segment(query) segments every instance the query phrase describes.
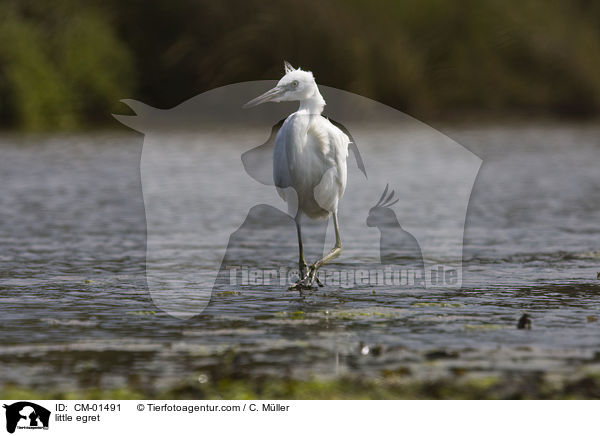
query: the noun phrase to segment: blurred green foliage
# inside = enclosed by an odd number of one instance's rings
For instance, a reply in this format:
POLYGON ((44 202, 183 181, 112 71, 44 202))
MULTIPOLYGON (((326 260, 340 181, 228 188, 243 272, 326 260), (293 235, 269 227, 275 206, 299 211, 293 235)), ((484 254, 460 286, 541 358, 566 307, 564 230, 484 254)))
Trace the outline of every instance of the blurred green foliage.
POLYGON ((216 380, 207 379, 206 383, 199 383, 197 379, 183 379, 158 389, 155 383, 129 383, 117 389, 103 389, 97 386, 74 390, 42 390, 10 385, 0 386, 0 397, 9 400, 36 400, 45 399, 64 400, 87 399, 139 400, 143 399, 180 400, 186 399, 241 400, 263 399, 308 400, 357 400, 376 399, 380 400, 401 399, 407 400, 426 399, 510 400, 533 399, 600 399, 600 374, 594 372, 567 377, 563 374, 537 372, 533 371, 521 373, 510 372, 496 375, 468 375, 468 369, 456 368, 454 376, 422 380, 412 378, 408 369, 401 367, 396 370, 386 370, 378 377, 342 377, 328 380, 312 379, 307 380, 272 377, 249 378, 243 377, 226 377, 216 380))
POLYGON ((597 115, 600 108, 600 3, 595 0, 523 0, 516 2, 496 0, 281 0, 276 2, 229 0, 218 2, 211 0, 103 0, 42 2, 33 0, 0 0, 0 111, 5 126, 27 129, 63 129, 107 121, 119 98, 132 97, 158 107, 170 107, 211 88, 241 81, 279 78, 282 73, 282 59, 314 72, 319 83, 351 91, 383 102, 422 118, 449 118, 465 112, 501 114, 527 114, 583 116, 597 115))
POLYGON ((134 80, 132 54, 124 43, 120 41, 105 14, 97 8, 83 8, 75 1, 44 2, 21 0, 4 0, 0 5, 0 100, 2 104, 0 111, 4 125, 29 130, 63 130, 77 127, 96 120, 111 109, 117 100, 132 92, 134 80))

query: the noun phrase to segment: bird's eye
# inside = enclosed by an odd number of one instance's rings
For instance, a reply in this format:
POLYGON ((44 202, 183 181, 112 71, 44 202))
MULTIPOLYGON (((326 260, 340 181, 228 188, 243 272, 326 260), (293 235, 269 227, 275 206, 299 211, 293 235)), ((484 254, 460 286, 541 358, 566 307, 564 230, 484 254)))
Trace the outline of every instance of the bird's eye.
POLYGON ((295 80, 293 81, 292 82, 292 87, 296 88, 298 86, 298 82, 299 81, 295 80))

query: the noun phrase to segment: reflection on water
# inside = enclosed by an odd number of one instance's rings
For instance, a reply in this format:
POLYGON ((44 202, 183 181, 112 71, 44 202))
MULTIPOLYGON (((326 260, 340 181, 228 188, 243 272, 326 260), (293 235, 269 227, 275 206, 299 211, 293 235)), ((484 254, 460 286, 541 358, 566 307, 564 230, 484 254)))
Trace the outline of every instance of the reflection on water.
MULTIPOLYGON (((600 270, 600 182, 597 165, 600 160, 600 129, 583 126, 527 126, 448 130, 449 135, 482 157, 484 162, 471 199, 465 235, 463 289, 448 291, 409 289, 327 286, 314 292, 290 292, 277 281, 265 286, 240 285, 216 290, 205 313, 187 320, 177 320, 156 309, 149 297, 144 277, 146 227, 139 169, 142 140, 140 136, 57 137, 1 140, 0 250, 0 322, 3 334, 0 344, 1 383, 11 382, 28 386, 116 386, 133 381, 162 385, 203 372, 217 378, 226 372, 240 376, 266 374, 327 377, 342 374, 374 374, 383 369, 407 367, 416 378, 449 374, 456 365, 478 372, 547 370, 568 373, 583 364, 592 364, 594 354, 600 350, 600 286, 595 274, 600 270), (516 322, 524 311, 532 315, 533 330, 516 330, 516 322), (451 358, 429 363, 437 355, 451 358)), ((282 215, 271 230, 270 244, 257 245, 251 219, 229 241, 239 250, 255 250, 259 266, 295 268, 297 250, 293 223, 282 215)), ((315 225, 308 249, 314 257, 323 248, 323 229, 315 225)), ((172 253, 187 249, 185 235, 175 235, 172 253)), ((344 269, 349 263, 366 261, 341 257, 331 268, 344 269)), ((385 131, 373 149, 385 156, 385 131)), ((219 278, 229 279, 226 257, 219 278)), ((219 147, 215 146, 211 159, 219 160, 219 147)), ((427 217, 443 227, 443 217, 427 217)), ((258 209, 250 217, 260 217, 266 210, 258 209)), ((217 207, 208 213, 221 220, 217 207)), ((366 224, 368 211, 359 219, 366 224)))

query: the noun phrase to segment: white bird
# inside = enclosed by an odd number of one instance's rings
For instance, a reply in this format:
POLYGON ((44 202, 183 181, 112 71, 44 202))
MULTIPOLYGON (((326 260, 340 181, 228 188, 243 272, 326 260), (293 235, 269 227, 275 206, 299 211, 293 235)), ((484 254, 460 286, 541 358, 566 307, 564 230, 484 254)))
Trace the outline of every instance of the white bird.
POLYGON ((311 288, 315 280, 322 285, 316 275, 317 271, 325 264, 338 257, 342 251, 342 245, 338 221, 338 206, 346 188, 347 176, 347 160, 350 138, 321 114, 326 103, 319 91, 312 72, 294 68, 285 61, 285 74, 275 87, 245 104, 244 107, 252 107, 266 102, 299 101, 299 109, 287 117, 276 137, 273 161, 273 176, 275 185, 279 194, 287 204, 291 215, 295 218, 298 239, 300 280, 291 288, 302 289, 311 288), (335 232, 335 245, 328 254, 308 267, 304 257, 301 230, 301 220, 302 214, 314 219, 325 219, 332 215, 335 232))

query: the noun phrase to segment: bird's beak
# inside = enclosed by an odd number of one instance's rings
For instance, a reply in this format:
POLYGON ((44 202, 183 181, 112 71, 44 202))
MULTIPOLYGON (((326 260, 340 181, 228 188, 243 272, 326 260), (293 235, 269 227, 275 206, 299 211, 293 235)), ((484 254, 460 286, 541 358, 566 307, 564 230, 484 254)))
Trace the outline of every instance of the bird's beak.
POLYGON ((274 87, 274 88, 255 98, 243 105, 243 108, 248 108, 256 106, 263 103, 276 100, 279 97, 284 93, 284 89, 278 87, 274 87))

